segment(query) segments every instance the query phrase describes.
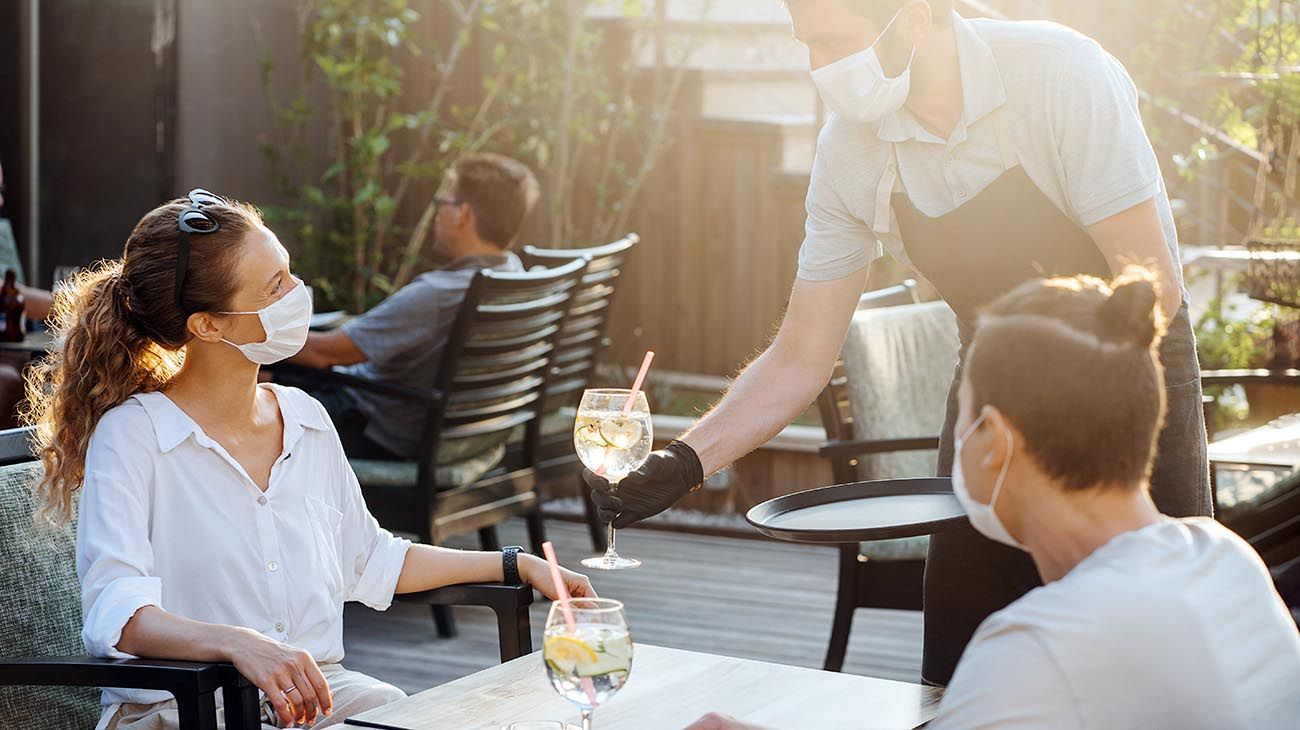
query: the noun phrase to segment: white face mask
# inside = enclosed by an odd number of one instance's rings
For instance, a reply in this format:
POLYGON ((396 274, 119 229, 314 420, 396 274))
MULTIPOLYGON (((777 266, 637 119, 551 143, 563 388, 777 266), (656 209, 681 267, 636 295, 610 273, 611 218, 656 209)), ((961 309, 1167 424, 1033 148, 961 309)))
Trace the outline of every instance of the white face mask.
POLYGON ((1009 532, 996 513, 995 505, 1010 467, 1014 440, 1010 432, 1006 432, 1008 447, 1007 455, 996 481, 988 504, 977 502, 968 491, 962 470, 962 448, 969 437, 984 419, 983 413, 955 443, 955 449, 952 479, 954 493, 966 512, 973 527, 985 537, 1005 545, 1028 551, 1027 547, 1015 539, 1009 532))
POLYGON ((873 44, 864 50, 812 71, 812 78, 825 104, 837 114, 859 123, 873 123, 901 109, 906 102, 910 89, 910 69, 916 53, 915 45, 905 69, 898 77, 886 78, 876 47, 902 12, 901 7, 873 44))
POLYGON ((239 349, 250 361, 262 365, 269 365, 291 357, 301 350, 307 339, 312 311, 312 299, 304 283, 295 277, 296 286, 280 299, 264 308, 254 312, 219 312, 224 315, 257 315, 266 334, 264 342, 237 344, 223 338, 222 341, 239 349))

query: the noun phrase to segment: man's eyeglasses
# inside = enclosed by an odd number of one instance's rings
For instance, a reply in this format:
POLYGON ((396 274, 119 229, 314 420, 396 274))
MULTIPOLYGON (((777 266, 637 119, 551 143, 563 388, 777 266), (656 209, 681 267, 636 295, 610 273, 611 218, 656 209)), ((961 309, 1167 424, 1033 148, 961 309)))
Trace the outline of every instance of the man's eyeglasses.
POLYGON ((202 209, 206 206, 225 205, 225 200, 203 189, 194 189, 187 196, 191 205, 178 216, 178 226, 180 233, 177 261, 175 285, 175 296, 177 309, 183 316, 187 313, 183 304, 182 293, 187 276, 190 251, 189 237, 190 233, 212 233, 220 230, 220 224, 213 216, 202 209))

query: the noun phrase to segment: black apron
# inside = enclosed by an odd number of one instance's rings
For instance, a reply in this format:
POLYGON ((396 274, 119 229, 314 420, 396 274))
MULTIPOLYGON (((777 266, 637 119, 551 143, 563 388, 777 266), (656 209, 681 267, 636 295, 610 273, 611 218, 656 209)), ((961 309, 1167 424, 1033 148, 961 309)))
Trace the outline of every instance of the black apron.
MULTIPOLYGON (((887 211, 892 208, 903 244, 914 268, 933 284, 957 315, 961 345, 959 363, 950 391, 939 453, 938 475, 950 476, 953 457, 953 432, 958 410, 957 394, 966 350, 978 310, 1027 280, 1044 276, 1090 274, 1107 280, 1113 274, 1089 233, 1060 211, 1033 182, 1020 164, 1000 109, 993 116, 1005 172, 981 192, 948 214, 930 218, 915 208, 906 194, 893 191, 898 172, 896 149, 877 195, 877 230, 888 231, 887 211)), ((1042 583, 1029 554, 985 539, 968 525, 932 537, 925 574, 923 678, 929 683, 947 685, 965 647, 980 622, 1042 583)), ((1206 438, 1194 338, 1185 305, 1173 320, 1160 352, 1167 378, 1168 416, 1160 437, 1152 481, 1153 498, 1162 512, 1176 517, 1211 514, 1206 438)))

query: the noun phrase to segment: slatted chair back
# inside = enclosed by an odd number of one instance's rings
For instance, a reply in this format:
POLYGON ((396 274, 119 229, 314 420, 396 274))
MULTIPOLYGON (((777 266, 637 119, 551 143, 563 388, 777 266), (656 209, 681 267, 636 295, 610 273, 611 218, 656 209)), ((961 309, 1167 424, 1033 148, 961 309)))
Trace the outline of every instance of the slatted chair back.
MULTIPOLYGON (((426 423, 425 440, 436 448, 421 450, 421 471, 432 473, 436 451, 475 439, 502 440, 521 425, 530 433, 539 429, 544 396, 561 329, 588 263, 584 257, 552 269, 530 272, 479 271, 471 283, 455 323, 439 373, 437 388, 443 395, 442 407, 426 423)), ((524 465, 532 466, 536 459, 531 446, 537 439, 525 438, 524 465)))
MULTIPOLYGON (((844 362, 841 358, 836 361, 831 379, 818 398, 818 408, 828 441, 850 441, 855 439, 854 424, 848 378, 844 366, 844 362)), ((909 279, 898 285, 863 293, 856 309, 861 310, 918 303, 919 298, 917 281, 909 279)), ((832 469, 836 483, 848 483, 857 481, 856 464, 851 458, 833 458, 832 469)))
POLYGON ((567 318, 563 324, 552 365, 551 378, 546 390, 546 412, 551 413, 566 406, 576 406, 582 392, 593 379, 601 352, 609 346, 606 333, 610 312, 627 259, 640 240, 638 234, 632 233, 614 242, 596 247, 577 249, 549 249, 527 246, 522 250, 521 259, 527 269, 556 267, 578 259, 587 258, 589 262, 567 318))

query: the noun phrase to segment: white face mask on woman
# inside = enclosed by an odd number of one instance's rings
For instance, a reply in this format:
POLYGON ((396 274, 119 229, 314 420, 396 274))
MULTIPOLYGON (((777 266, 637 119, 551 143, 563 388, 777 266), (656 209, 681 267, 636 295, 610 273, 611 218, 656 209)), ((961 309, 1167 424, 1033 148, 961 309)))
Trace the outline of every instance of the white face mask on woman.
POLYGON ((312 299, 304 283, 295 277, 295 287, 275 302, 260 310, 252 312, 219 312, 224 315, 258 315, 267 338, 262 342, 237 344, 223 338, 222 341, 239 349, 250 361, 262 365, 269 365, 291 357, 301 350, 307 340, 312 311, 312 299))
POLYGON ((917 50, 914 45, 905 69, 898 77, 886 78, 876 47, 903 12, 901 7, 873 44, 864 50, 812 71, 812 78, 825 104, 836 113, 858 123, 872 123, 900 110, 906 102, 910 89, 910 69, 917 50))
POLYGON ((995 507, 1000 492, 1004 484, 1011 463, 1014 440, 1010 432, 1005 432, 1007 440, 1007 453, 994 486, 989 503, 985 504, 975 501, 967 488, 962 469, 962 449, 968 438, 986 417, 982 413, 962 436, 955 441, 955 448, 952 479, 954 493, 966 512, 973 527, 985 537, 1005 545, 1028 551, 1027 547, 1015 539, 1009 532, 998 516, 995 507))

